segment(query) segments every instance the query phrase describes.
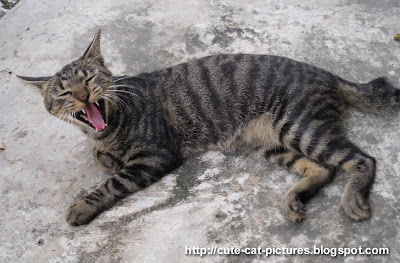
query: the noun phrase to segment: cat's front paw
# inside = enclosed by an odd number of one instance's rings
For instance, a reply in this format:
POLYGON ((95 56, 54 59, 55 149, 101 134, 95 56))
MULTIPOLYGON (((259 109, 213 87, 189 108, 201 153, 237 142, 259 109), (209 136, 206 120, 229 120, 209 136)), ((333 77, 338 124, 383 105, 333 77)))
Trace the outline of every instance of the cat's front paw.
POLYGON ((354 191, 350 189, 346 189, 342 197, 341 202, 341 206, 348 217, 352 218, 354 220, 359 221, 367 219, 370 217, 370 213, 369 208, 370 208, 366 199, 362 194, 356 191, 354 191))
POLYGON ((89 204, 83 199, 77 203, 73 205, 68 209, 67 213, 66 220, 69 224, 73 226, 77 226, 89 223, 90 222, 99 214, 99 210, 95 207, 89 204))

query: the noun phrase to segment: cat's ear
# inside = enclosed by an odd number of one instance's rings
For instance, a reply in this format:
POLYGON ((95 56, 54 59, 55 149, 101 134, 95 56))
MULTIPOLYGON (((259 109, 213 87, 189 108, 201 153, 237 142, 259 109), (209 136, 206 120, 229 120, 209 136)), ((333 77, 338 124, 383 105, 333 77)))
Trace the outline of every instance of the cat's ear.
POLYGON ((101 29, 99 29, 96 33, 91 43, 84 53, 81 59, 86 60, 91 60, 97 62, 98 62, 102 65, 104 65, 104 59, 101 53, 100 46, 101 29))
POLYGON ((43 77, 33 77, 21 76, 17 75, 17 77, 27 83, 35 86, 39 88, 39 89, 43 89, 47 83, 49 79, 53 78, 51 76, 43 77))

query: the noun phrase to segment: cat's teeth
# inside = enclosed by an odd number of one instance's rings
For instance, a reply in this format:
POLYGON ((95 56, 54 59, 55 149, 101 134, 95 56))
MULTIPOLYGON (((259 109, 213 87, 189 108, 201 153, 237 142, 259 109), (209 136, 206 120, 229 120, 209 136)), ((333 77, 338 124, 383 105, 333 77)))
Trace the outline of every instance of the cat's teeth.
POLYGON ((86 113, 85 109, 82 109, 82 111, 85 115, 86 113))
POLYGON ((95 103, 98 107, 99 105, 98 101, 97 100, 95 103))

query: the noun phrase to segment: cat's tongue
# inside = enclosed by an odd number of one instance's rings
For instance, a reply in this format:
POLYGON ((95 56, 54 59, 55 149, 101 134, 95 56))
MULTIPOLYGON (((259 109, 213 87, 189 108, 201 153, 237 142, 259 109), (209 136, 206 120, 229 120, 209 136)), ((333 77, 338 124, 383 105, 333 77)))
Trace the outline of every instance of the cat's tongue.
POLYGON ((101 114, 99 110, 94 103, 92 103, 88 105, 90 106, 86 106, 85 109, 88 119, 93 126, 99 131, 101 131, 105 129, 106 125, 101 114))

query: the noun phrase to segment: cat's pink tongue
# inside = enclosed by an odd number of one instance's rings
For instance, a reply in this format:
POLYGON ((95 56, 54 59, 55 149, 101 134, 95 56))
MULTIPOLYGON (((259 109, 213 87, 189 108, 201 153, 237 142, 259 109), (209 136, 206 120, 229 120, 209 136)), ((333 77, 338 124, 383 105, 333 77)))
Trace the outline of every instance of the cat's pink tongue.
POLYGON ((86 106, 85 109, 88 119, 93 126, 99 131, 101 131, 105 129, 106 125, 101 114, 99 110, 94 103, 92 103, 88 105, 90 106, 86 106))

